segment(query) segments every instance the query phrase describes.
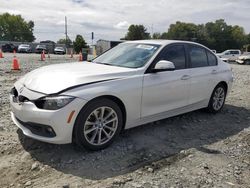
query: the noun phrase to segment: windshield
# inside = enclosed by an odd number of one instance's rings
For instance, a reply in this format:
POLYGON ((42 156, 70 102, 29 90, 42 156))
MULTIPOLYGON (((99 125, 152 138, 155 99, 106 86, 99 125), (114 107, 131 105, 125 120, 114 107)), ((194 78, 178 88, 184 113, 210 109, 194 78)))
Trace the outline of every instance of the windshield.
POLYGON ((103 54, 92 61, 95 63, 105 64, 107 65, 118 66, 132 68, 138 68, 144 66, 147 62, 159 48, 161 46, 159 45, 149 44, 129 43, 122 43, 103 54))

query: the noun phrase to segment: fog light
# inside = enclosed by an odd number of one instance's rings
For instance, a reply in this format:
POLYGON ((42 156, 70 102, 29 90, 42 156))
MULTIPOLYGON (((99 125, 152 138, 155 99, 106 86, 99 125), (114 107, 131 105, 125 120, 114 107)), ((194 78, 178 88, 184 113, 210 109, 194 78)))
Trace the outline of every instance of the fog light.
POLYGON ((51 133, 53 132, 53 129, 49 127, 48 129, 47 127, 47 131, 51 133))

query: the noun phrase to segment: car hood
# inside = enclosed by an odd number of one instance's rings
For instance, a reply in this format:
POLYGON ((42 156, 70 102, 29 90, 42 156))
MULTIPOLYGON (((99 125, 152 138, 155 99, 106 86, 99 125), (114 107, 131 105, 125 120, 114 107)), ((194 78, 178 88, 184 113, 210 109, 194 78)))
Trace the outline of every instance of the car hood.
POLYGON ((68 63, 52 65, 47 66, 39 68, 27 74, 15 83, 16 90, 18 90, 23 86, 30 90, 41 93, 46 94, 54 94, 73 87, 86 84, 99 82, 117 79, 122 78, 136 74, 136 69, 126 68, 106 65, 86 62, 78 62, 76 63, 68 63))

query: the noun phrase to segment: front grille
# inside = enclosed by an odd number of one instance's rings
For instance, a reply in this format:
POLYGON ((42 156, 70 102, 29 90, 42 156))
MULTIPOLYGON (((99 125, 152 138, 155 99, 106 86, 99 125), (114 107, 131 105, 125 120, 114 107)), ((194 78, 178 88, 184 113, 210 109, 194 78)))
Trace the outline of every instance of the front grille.
POLYGON ((34 134, 40 136, 51 138, 55 137, 56 135, 56 134, 51 126, 40 124, 35 123, 31 122, 24 122, 20 120, 17 117, 16 119, 20 124, 28 129, 34 134))

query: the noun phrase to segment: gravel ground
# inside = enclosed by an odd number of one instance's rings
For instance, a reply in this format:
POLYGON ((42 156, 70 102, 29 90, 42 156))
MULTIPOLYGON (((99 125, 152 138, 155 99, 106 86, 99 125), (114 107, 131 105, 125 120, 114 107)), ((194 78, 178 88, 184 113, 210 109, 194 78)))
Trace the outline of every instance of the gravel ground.
POLYGON ((225 107, 220 113, 215 115, 209 114, 201 110, 159 121, 125 131, 110 148, 97 152, 81 151, 71 145, 55 145, 43 143, 25 137, 10 120, 10 110, 8 93, 14 82, 26 73, 38 67, 50 64, 77 61, 77 56, 72 59, 68 56, 52 55, 43 62, 39 61, 40 56, 35 54, 17 54, 20 61, 21 71, 17 72, 11 71, 11 64, 12 54, 4 54, 5 58, 0 60, 0 162, 0 187, 88 187, 127 187, 144 188, 158 187, 162 188, 175 187, 250 187, 250 66, 232 64, 235 80, 232 91, 227 98, 225 107))

